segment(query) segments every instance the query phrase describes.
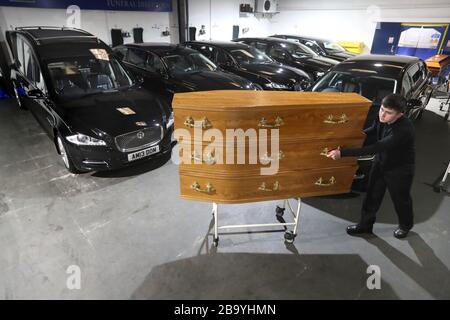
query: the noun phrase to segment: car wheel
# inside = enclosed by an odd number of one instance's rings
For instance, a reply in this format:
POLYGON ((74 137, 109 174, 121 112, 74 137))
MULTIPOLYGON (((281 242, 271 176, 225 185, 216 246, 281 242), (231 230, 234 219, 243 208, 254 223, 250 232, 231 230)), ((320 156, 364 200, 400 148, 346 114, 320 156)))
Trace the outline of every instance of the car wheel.
POLYGON ((67 151, 66 147, 61 136, 59 134, 57 137, 57 144, 58 150, 64 165, 69 172, 75 174, 83 173, 83 171, 78 170, 73 164, 73 162, 70 156, 67 151))
POLYGON ((19 109, 26 109, 26 108, 23 104, 19 94, 17 85, 16 85, 15 81, 12 81, 13 85, 14 96, 16 100, 17 106, 18 104, 19 109))

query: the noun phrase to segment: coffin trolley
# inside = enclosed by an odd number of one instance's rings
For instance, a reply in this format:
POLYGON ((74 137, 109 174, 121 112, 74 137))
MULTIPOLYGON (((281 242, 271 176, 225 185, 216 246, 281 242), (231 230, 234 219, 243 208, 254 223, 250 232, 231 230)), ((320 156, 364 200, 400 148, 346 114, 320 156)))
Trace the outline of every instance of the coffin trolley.
POLYGON ((219 237, 219 230, 229 229, 244 228, 260 228, 277 227, 281 226, 285 227, 285 231, 284 238, 287 243, 293 243, 297 235, 300 215, 301 205, 301 198, 296 198, 297 204, 295 212, 291 205, 289 199, 284 199, 282 207, 277 206, 275 210, 278 219, 282 218, 286 209, 293 215, 294 222, 264 223, 266 224, 253 224, 231 225, 227 225, 219 226, 219 210, 217 202, 212 204, 212 213, 214 220, 214 233, 213 242, 214 246, 218 247, 219 237), (293 226, 293 230, 287 230, 287 226, 293 226))
POLYGON ((362 131, 371 102, 358 94, 352 93, 333 93, 273 91, 218 90, 212 91, 175 94, 173 101, 175 124, 175 137, 178 141, 181 162, 179 168, 181 197, 185 199, 210 202, 214 219, 214 245, 218 244, 219 230, 243 228, 259 228, 279 226, 285 227, 285 241, 293 242, 298 232, 301 198, 306 197, 336 194, 349 192, 357 166, 357 159, 352 157, 335 161, 327 157, 328 151, 342 147, 361 147, 365 137, 362 131), (277 217, 281 217, 285 209, 293 214, 294 222, 287 222, 268 224, 219 225, 219 204, 235 204, 270 200, 282 200, 284 204, 276 209, 277 217), (235 144, 234 137, 226 136, 229 129, 248 133, 244 140, 235 144), (233 160, 239 159, 239 152, 245 155, 245 162, 227 161, 230 152, 233 160), (250 162, 256 141, 258 146, 257 155, 250 162), (212 141, 217 142, 217 135, 223 139, 211 147, 212 141), (295 199, 298 205, 292 205, 287 199, 295 199), (274 167, 277 169, 270 173, 263 172, 274 167), (233 150, 228 149, 229 143, 233 146, 233 150), (293 227, 292 232, 286 227, 293 227), (259 136, 263 131, 267 134, 259 136))

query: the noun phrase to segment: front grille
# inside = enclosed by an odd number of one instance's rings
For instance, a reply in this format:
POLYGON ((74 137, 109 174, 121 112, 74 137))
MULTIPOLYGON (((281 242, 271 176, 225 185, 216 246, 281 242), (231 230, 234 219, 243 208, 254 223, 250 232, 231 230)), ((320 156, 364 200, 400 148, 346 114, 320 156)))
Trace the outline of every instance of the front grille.
POLYGON ((157 126, 159 127, 154 127, 142 129, 137 131, 121 135, 115 138, 115 142, 118 149, 122 152, 130 152, 138 150, 147 147, 151 146, 158 143, 162 140, 164 132, 162 126, 157 126))

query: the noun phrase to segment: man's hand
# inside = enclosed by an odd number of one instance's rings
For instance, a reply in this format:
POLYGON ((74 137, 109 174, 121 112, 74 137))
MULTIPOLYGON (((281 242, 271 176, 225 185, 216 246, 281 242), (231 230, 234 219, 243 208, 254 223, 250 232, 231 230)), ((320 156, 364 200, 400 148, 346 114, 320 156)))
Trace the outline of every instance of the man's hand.
POLYGON ((328 152, 327 157, 334 159, 332 160, 337 160, 341 158, 341 154, 340 150, 336 149, 334 150, 330 150, 332 151, 328 152))

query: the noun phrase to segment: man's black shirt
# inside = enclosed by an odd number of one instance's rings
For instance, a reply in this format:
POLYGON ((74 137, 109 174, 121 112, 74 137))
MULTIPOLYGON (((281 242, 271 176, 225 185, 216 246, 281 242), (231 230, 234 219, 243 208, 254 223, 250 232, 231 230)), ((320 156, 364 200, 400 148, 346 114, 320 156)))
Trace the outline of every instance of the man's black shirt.
POLYGON ((388 170, 396 168, 414 167, 415 161, 415 133, 413 123, 407 118, 403 116, 391 124, 380 123, 379 119, 375 120, 371 127, 364 130, 368 137, 376 135, 376 142, 361 148, 347 149, 343 148, 341 151, 341 157, 350 156, 359 156, 376 154, 375 160, 383 169, 388 170))

